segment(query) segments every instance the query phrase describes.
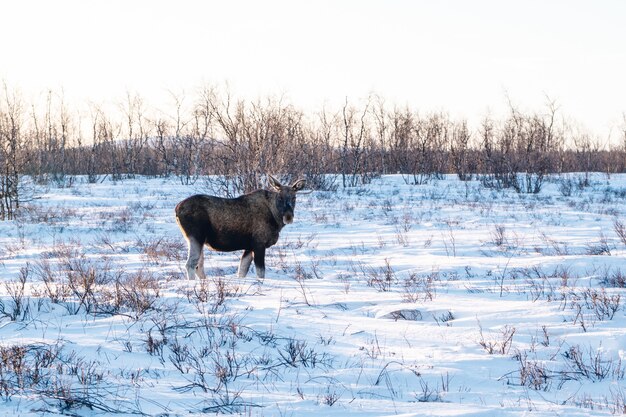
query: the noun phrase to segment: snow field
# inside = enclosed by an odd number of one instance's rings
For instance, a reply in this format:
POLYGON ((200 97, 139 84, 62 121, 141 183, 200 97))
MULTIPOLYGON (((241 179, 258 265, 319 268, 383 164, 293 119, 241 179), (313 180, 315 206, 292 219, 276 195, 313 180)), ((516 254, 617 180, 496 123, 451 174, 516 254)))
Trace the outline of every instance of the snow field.
POLYGON ((315 192, 299 197, 294 224, 284 227, 278 243, 267 252, 267 278, 258 283, 252 270, 244 280, 235 277, 240 254, 206 252, 207 281, 184 280, 186 248, 173 216, 174 205, 188 195, 206 191, 206 178, 184 187, 174 179, 135 179, 88 184, 80 177, 71 188, 37 188, 19 220, 0 224, 0 414, 38 415, 70 412, 79 415, 119 414, 182 415, 220 412, 257 416, 387 416, 437 416, 608 415, 625 413, 626 333, 623 289, 626 284, 626 245, 617 230, 625 220, 626 176, 593 176, 591 186, 576 188, 570 196, 560 192, 559 178, 553 178, 537 196, 484 188, 477 180, 464 183, 451 176, 419 186, 405 184, 401 176, 392 175, 357 188, 315 192))

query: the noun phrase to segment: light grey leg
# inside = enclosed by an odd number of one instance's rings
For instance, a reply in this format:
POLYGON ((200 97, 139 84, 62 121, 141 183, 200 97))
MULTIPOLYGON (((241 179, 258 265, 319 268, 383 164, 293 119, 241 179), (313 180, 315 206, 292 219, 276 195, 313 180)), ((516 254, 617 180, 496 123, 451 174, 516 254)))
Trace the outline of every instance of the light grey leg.
POLYGON ((242 278, 246 276, 249 270, 253 257, 253 252, 249 250, 245 250, 241 258, 241 259, 238 272, 238 277, 242 278))
POLYGON ((195 271, 200 259, 202 256, 202 251, 203 249, 202 244, 198 243, 194 238, 188 238, 188 258, 186 264, 187 276, 188 280, 195 280, 195 271))
POLYGON ((204 249, 205 248, 201 247, 199 260, 197 265, 195 271, 199 278, 203 280, 206 279, 206 275, 204 269, 204 249))

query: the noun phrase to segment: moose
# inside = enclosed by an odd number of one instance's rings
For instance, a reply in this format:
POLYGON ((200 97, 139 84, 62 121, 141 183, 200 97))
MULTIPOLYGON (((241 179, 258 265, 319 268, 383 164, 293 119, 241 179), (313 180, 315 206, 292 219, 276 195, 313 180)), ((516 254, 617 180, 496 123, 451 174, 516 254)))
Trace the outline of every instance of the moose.
POLYGON ((202 279, 206 278, 204 270, 204 256, 203 249, 205 245, 214 250, 224 252, 243 250, 238 270, 238 277, 246 277, 253 258, 258 279, 265 278, 265 251, 277 242, 280 232, 285 225, 293 222, 296 199, 296 193, 304 188, 307 180, 299 179, 290 186, 285 186, 272 176, 268 175, 269 190, 261 189, 233 198, 227 198, 198 194, 187 198, 178 203, 175 209, 176 220, 188 244, 188 258, 186 263, 187 279, 194 280, 196 273, 202 279))

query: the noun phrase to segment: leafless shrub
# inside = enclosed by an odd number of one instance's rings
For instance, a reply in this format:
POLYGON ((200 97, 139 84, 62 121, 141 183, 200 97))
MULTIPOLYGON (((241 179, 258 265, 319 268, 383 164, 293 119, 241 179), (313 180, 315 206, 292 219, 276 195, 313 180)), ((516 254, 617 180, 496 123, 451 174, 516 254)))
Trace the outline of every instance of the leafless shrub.
POLYGON ((115 241, 114 237, 112 237, 110 233, 106 232, 101 232, 96 235, 95 242, 91 244, 99 248, 101 244, 114 253, 118 252, 118 251, 126 253, 130 250, 128 247, 120 245, 115 241))
POLYGON ((157 336, 153 336, 152 331, 148 331, 145 341, 146 352, 152 356, 160 357, 162 361, 164 354, 164 349, 166 345, 167 341, 162 337, 157 336))
POLYGON ((426 275, 421 275, 414 273, 410 273, 408 277, 404 279, 403 286, 403 301, 415 303, 420 301, 432 301, 436 295, 436 282, 440 280, 439 273, 438 271, 434 271, 426 275))
POLYGON ((595 398, 591 395, 587 393, 582 394, 578 395, 571 399, 571 403, 580 408, 591 410, 601 410, 608 407, 608 400, 606 396, 600 397, 600 399, 595 398))
POLYGON ((64 258, 53 264, 45 257, 36 264, 33 271, 43 284, 43 288, 36 288, 33 293, 37 296, 43 296, 49 298, 51 302, 63 305, 70 314, 76 314, 83 309, 89 313, 96 313, 98 304, 96 286, 111 282, 112 272, 109 264, 95 262, 78 253, 73 249, 67 252, 61 252, 64 258))
POLYGON ((499 224, 494 226, 494 230, 491 233, 492 243, 498 247, 500 248, 507 244, 506 227, 503 225, 499 224))
POLYGON ((337 403, 341 399, 341 395, 336 388, 336 385, 329 385, 326 389, 325 393, 320 396, 320 403, 331 407, 337 403))
POLYGON ((272 257, 276 259, 275 261, 276 267, 283 271, 283 272, 288 273, 293 270, 289 261, 288 253, 286 248, 282 241, 278 241, 280 242, 272 248, 274 249, 269 255, 270 259, 272 257))
MULTIPOLYGON (((84 359, 74 352, 66 353, 61 343, 51 344, 37 344, 0 346, 0 397, 9 400, 14 396, 27 396, 41 400, 51 410, 60 411, 65 414, 73 414, 72 411, 84 407, 106 413, 134 413, 138 411, 135 405, 123 400, 125 395, 118 396, 125 390, 120 386, 112 389, 98 363, 84 359)), ((47 411, 45 408, 39 411, 47 411)))
POLYGON ((326 366, 330 365, 330 359, 327 354, 323 353, 321 355, 313 348, 309 348, 306 342, 293 339, 289 339, 286 345, 281 349, 278 352, 283 364, 293 367, 303 366, 309 368, 314 368, 319 365, 326 366))
POLYGON ((612 414, 626 414, 626 391, 623 387, 617 386, 618 387, 612 386, 609 388, 610 396, 610 400, 609 409, 612 414))
POLYGON ((50 250, 43 252, 41 256, 44 259, 49 259, 58 258, 67 260, 68 259, 75 258, 79 257, 83 255, 79 249, 80 245, 79 242, 57 241, 50 250))
POLYGON ((509 264, 514 255, 513 253, 509 253, 507 257, 507 261, 503 268, 497 273, 493 273, 493 271, 489 271, 488 274, 491 275, 494 282, 498 289, 500 298, 501 296, 502 298, 504 294, 509 291, 509 287, 505 283, 511 282, 515 280, 517 276, 514 270, 509 270, 509 264))
POLYGON ((373 337, 368 341, 368 345, 360 346, 359 350, 363 351, 367 357, 374 360, 377 359, 383 355, 383 350, 380 344, 377 333, 375 332, 373 337))
POLYGON ((43 284, 34 290, 33 295, 46 297, 53 303, 62 305, 71 314, 77 314, 82 311, 91 314, 123 314, 136 319, 153 308, 160 294, 158 279, 155 275, 143 270, 127 273, 116 267, 107 260, 94 260, 87 257, 83 254, 73 256, 61 259, 54 264, 47 259, 43 259, 37 263, 33 269, 33 273, 43 284))
POLYGON ((385 239, 383 235, 377 234, 377 238, 378 248, 380 249, 384 248, 387 244, 386 240, 385 239))
POLYGON ((102 212, 99 217, 104 221, 104 225, 108 231, 123 233, 129 233, 136 225, 140 224, 141 219, 135 216, 132 210, 127 207, 123 207, 111 212, 102 212))
POLYGON ((367 268, 362 266, 363 271, 367 279, 367 285, 381 291, 385 292, 390 291, 392 287, 397 281, 396 274, 390 263, 389 259, 385 259, 385 266, 377 268, 373 267, 367 268))
POLYGON ((602 288, 599 290, 589 288, 582 292, 582 298, 586 306, 596 317, 599 321, 608 320, 612 320, 616 313, 621 308, 621 294, 618 293, 614 294, 608 294, 606 290, 602 288))
POLYGON ((185 344, 181 344, 177 338, 173 338, 175 339, 168 345, 170 349, 169 361, 180 373, 185 374, 189 373, 190 369, 189 365, 186 363, 188 362, 190 353, 189 346, 185 344))
POLYGON ((399 309, 401 310, 396 310, 382 316, 382 318, 388 319, 393 319, 394 321, 403 320, 413 321, 417 321, 422 319, 422 314, 420 310, 414 309, 399 309))
POLYGON ((433 385, 424 378, 420 376, 419 381, 421 391, 418 391, 415 395, 416 401, 421 402, 443 402, 443 397, 442 393, 447 391, 447 387, 449 387, 449 379, 447 380, 442 377, 442 384, 441 386, 437 383, 433 385))
POLYGON ((528 354, 525 350, 521 352, 517 352, 514 357, 517 359, 519 367, 518 372, 520 385, 539 391, 548 391, 552 385, 553 376, 551 371, 548 370, 544 361, 528 358, 528 354))
POLYGON ((605 288, 596 289, 592 288, 587 288, 580 291, 574 291, 564 294, 562 302, 563 308, 568 307, 574 312, 573 324, 580 324, 581 328, 586 332, 589 324, 593 324, 595 320, 601 321, 608 320, 612 320, 616 313, 621 307, 621 294, 617 293, 609 294, 605 288))
POLYGON ((489 354, 507 354, 511 348, 516 328, 508 325, 506 325, 500 329, 500 335, 494 335, 490 338, 485 337, 481 324, 478 321, 479 331, 479 345, 489 354))
POLYGON ((261 407, 261 405, 245 401, 242 399, 240 391, 234 391, 226 389, 218 392, 216 396, 209 401, 211 405, 201 408, 202 413, 231 414, 249 412, 252 408, 261 407))
POLYGON ((350 290, 351 284, 350 276, 340 273, 337 277, 337 278, 343 285, 343 290, 346 295, 348 294, 350 290))
POLYGON ((211 281, 205 279, 195 282, 193 288, 187 290, 185 294, 188 301, 195 306, 198 311, 202 313, 206 310, 205 306, 210 302, 213 307, 207 310, 217 312, 218 307, 222 305, 226 296, 225 286, 223 277, 216 277, 216 285, 217 291, 212 291, 210 285, 211 281), (214 303, 210 301, 215 300, 214 303))
MULTIPOLYGON (((599 202, 607 204, 613 203, 616 198, 623 200, 626 196, 626 189, 620 188, 616 189, 608 185, 603 191, 604 193, 599 202)), ((617 214, 619 212, 613 212, 613 214, 617 214)))
POLYGON ((584 332, 586 332, 589 324, 588 317, 586 316, 584 307, 583 303, 579 302, 579 297, 574 295, 574 299, 570 301, 570 307, 575 313, 574 318, 573 316, 572 322, 574 325, 579 324, 584 332))
POLYGON ((210 281, 213 285, 214 289, 207 294, 204 292, 208 290, 208 282, 199 284, 193 291, 197 295, 196 299, 192 301, 200 313, 208 312, 217 313, 221 308, 224 309, 226 305, 226 301, 230 298, 238 296, 242 289, 237 285, 227 281, 223 274, 220 274, 213 277, 210 281), (201 299, 205 299, 201 307, 198 303, 201 299))
POLYGON ((99 298, 97 287, 108 284, 114 280, 112 266, 106 262, 102 263, 91 260, 84 256, 74 258, 68 258, 64 259, 61 265, 65 274, 65 282, 72 298, 63 304, 67 311, 71 314, 76 314, 83 309, 88 313, 95 313, 99 312, 99 298))
POLYGON ((575 287, 579 278, 578 276, 572 273, 568 267, 564 266, 557 266, 553 272, 551 276, 558 278, 562 289, 565 289, 569 287, 575 287))
POLYGON ((34 295, 47 297, 52 303, 58 304, 66 301, 71 293, 66 281, 62 279, 57 268, 53 267, 49 260, 43 259, 35 264, 33 272, 36 277, 42 282, 44 287, 43 290, 34 289, 34 295))
POLYGON ((408 231, 406 231, 401 227, 403 226, 396 225, 395 229, 396 233, 395 238, 396 236, 396 242, 400 245, 404 247, 409 247, 410 245, 410 238, 408 234, 408 231))
POLYGON ((329 222, 328 215, 327 213, 323 212, 314 212, 313 215, 314 216, 313 218, 315 223, 327 224, 329 222))
POLYGON ((605 358, 604 354, 602 349, 594 349, 590 347, 586 352, 581 349, 579 345, 573 345, 568 350, 563 353, 563 355, 572 370, 574 375, 580 378, 585 378, 594 381, 600 381, 609 378, 613 380, 623 380, 626 372, 626 368, 622 364, 621 359, 605 358))
POLYGON ((620 220, 616 219, 613 224, 614 230, 617 235, 622 243, 626 246, 626 227, 620 220))
POLYGON ((541 232, 540 237, 544 242, 546 246, 550 247, 553 251, 555 255, 560 256, 564 256, 569 254, 569 249, 566 242, 560 242, 550 238, 543 232, 541 232))
POLYGON ((575 185, 574 181, 570 178, 563 178, 565 179, 561 179, 558 183, 558 189, 562 196, 566 197, 570 197, 571 196, 574 189, 575 189, 575 185))
POLYGON ((532 301, 536 301, 540 299, 546 299, 549 301, 555 298, 555 291, 553 285, 545 274, 540 268, 535 266, 535 267, 518 270, 518 273, 525 277, 525 281, 528 287, 532 301))
POLYGON ((400 226, 403 232, 409 232, 413 227, 415 220, 414 216, 412 212, 408 210, 404 210, 400 219, 400 226))
POLYGON ((42 368, 48 368, 59 354, 59 346, 42 347, 23 345, 11 345, 9 346, 0 346, 0 392, 4 398, 8 399, 13 395, 26 387, 36 385, 43 377, 42 368))
POLYGON ((108 285, 99 288, 97 312, 101 314, 122 314, 130 317, 136 320, 147 312, 155 309, 155 304, 160 296, 160 291, 158 279, 154 274, 144 270, 140 270, 132 273, 121 273, 108 285))
POLYGON ((305 269, 299 261, 296 262, 295 272, 294 279, 298 284, 301 295, 302 294, 304 301, 307 305, 311 306, 311 300, 309 300, 310 296, 310 292, 306 286, 306 281, 313 278, 313 274, 305 269))
POLYGON ((44 223, 50 225, 56 225, 60 223, 67 222, 71 219, 76 220, 82 220, 85 214, 80 214, 76 208, 63 206, 45 206, 37 204, 26 204, 20 210, 20 217, 21 221, 29 223, 44 223))
POLYGON ((151 239, 141 240, 141 239, 137 241, 136 245, 142 250, 148 261, 156 265, 161 264, 162 260, 169 261, 175 261, 180 262, 184 257, 186 249, 184 242, 180 239, 175 239, 164 237, 156 237, 151 239))
POLYGON ((456 239, 452 228, 448 221, 448 227, 447 234, 442 232, 442 238, 447 255, 448 256, 453 255, 451 256, 456 257, 456 239))
POLYGON ((451 326, 451 321, 455 319, 455 317, 452 311, 448 310, 447 312, 437 315, 433 314, 433 318, 440 327, 443 323, 447 326, 451 326))
MULTIPOLYGON (((234 330, 239 326, 237 320, 233 317, 226 317, 224 322, 217 322, 210 318, 206 326, 197 327, 202 342, 197 344, 181 344, 177 337, 173 337, 167 342, 170 350, 169 360, 188 382, 188 384, 174 388, 178 391, 187 391, 198 389, 209 395, 207 401, 208 405, 202 408, 203 412, 235 412, 243 407, 253 407, 257 405, 244 402, 241 396, 241 390, 235 386, 236 379, 250 375, 253 369, 253 357, 239 352, 235 349, 243 335, 234 330)), ((162 336, 157 340, 165 340, 162 336)))
POLYGON ((567 267, 559 265, 552 272, 547 272, 539 266, 535 266, 528 268, 515 269, 515 273, 523 277, 532 301, 542 300, 553 301, 563 297, 563 291, 576 284, 577 277, 573 276, 567 267))
POLYGON ((617 269, 611 272, 609 271, 606 272, 605 276, 602 277, 600 281, 602 285, 611 287, 616 288, 626 288, 626 275, 621 269, 617 269))
POLYGON ((26 297, 25 288, 31 269, 29 263, 26 266, 21 268, 19 277, 17 281, 8 281, 4 283, 6 291, 9 296, 9 302, 7 303, 0 299, 0 317, 8 317, 11 321, 26 320, 30 314, 30 302, 28 297, 26 297))
POLYGON ((586 253, 589 255, 599 256, 602 255, 611 255, 611 246, 609 243, 608 239, 605 235, 601 233, 598 241, 594 243, 588 243, 586 253))
POLYGON ((297 250, 304 248, 310 248, 318 235, 315 233, 311 233, 305 236, 299 235, 296 240, 292 241, 286 239, 284 243, 285 247, 290 249, 297 250))
POLYGON ((26 247, 27 243, 26 233, 22 224, 16 221, 15 223, 18 236, 17 240, 11 241, 6 243, 0 247, 1 252, 0 259, 7 258, 11 258, 23 252, 26 247))

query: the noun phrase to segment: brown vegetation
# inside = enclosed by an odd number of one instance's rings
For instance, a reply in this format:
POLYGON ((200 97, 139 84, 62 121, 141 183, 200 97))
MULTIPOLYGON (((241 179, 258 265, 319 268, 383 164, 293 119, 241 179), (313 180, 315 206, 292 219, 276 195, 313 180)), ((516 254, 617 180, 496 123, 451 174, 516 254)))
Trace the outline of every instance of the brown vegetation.
POLYGON ((86 175, 92 183, 109 176, 117 180, 137 175, 164 176, 176 175, 185 184, 194 182, 202 175, 220 174, 219 193, 231 196, 262 187, 263 174, 270 172, 306 176, 312 188, 333 189, 340 177, 343 186, 358 186, 381 174, 401 173, 407 183, 421 184, 447 173, 456 173, 462 181, 478 177, 488 187, 511 187, 522 193, 538 193, 548 173, 600 171, 608 174, 626 171, 626 130, 621 144, 605 146, 585 132, 579 132, 562 120, 554 103, 549 103, 544 112, 525 113, 510 105, 509 114, 501 121, 488 116, 475 128, 442 112, 422 113, 407 107, 390 106, 377 96, 358 104, 347 102, 338 110, 325 109, 313 116, 279 99, 247 101, 213 87, 203 88, 193 98, 172 95, 172 115, 149 108, 140 96, 129 93, 115 111, 92 105, 87 113, 66 106, 62 95, 50 92, 41 103, 29 103, 4 84, 0 107, 0 219, 10 219, 19 205, 19 176, 28 175, 40 182, 54 181, 64 186, 76 175, 86 175))

